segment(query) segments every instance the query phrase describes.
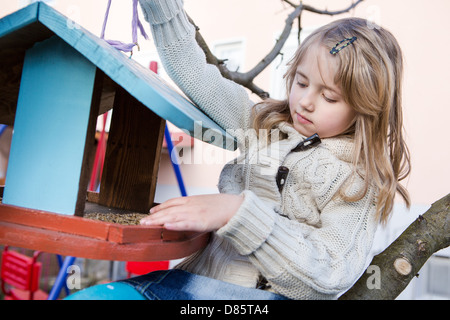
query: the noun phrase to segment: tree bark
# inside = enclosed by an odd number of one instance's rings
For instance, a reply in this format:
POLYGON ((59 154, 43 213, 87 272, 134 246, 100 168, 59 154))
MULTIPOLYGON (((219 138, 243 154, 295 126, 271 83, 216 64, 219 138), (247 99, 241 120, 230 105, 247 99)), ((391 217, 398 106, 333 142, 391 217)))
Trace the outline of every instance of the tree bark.
POLYGON ((374 257, 369 267, 366 271, 350 290, 339 298, 343 300, 354 300, 358 299, 371 300, 388 300, 395 299, 406 287, 415 276, 419 276, 418 272, 431 255, 440 250, 450 246, 450 193, 448 195, 434 203, 428 211, 419 217, 386 249, 381 253, 374 257), (381 277, 378 288, 373 284, 377 276, 381 277))

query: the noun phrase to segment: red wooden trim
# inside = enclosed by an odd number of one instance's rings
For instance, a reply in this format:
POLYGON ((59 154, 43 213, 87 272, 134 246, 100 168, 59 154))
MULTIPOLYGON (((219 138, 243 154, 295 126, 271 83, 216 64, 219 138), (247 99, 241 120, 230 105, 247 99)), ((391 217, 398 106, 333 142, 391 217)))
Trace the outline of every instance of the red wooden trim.
POLYGON ((103 260, 140 261, 156 261, 176 259, 185 257, 203 248, 209 240, 209 233, 179 232, 166 230, 161 227, 129 226, 93 220, 75 216, 69 216, 0 204, 0 243, 2 244, 64 255, 103 260))
POLYGON ((34 209, 29 209, 11 205, 1 204, 0 207, 0 221, 13 223, 15 224, 41 228, 44 229, 57 231, 91 237, 92 238, 104 240, 108 238, 109 224, 103 223, 99 221, 89 220, 76 216, 62 215, 34 209))
POLYGON ((151 241, 123 244, 55 231, 4 222, 0 222, 0 242, 8 245, 20 247, 68 256, 72 256, 92 259, 122 261, 156 261, 176 259, 185 257, 203 248, 207 243, 209 238, 209 234, 197 234, 197 236, 181 242, 151 241))
POLYGON ((170 241, 184 241, 196 236, 199 233, 193 232, 185 232, 187 231, 179 232, 175 231, 167 230, 161 227, 135 226, 128 226, 117 224, 110 224, 110 227, 108 240, 113 242, 122 243, 129 243, 147 241, 153 240, 170 241))

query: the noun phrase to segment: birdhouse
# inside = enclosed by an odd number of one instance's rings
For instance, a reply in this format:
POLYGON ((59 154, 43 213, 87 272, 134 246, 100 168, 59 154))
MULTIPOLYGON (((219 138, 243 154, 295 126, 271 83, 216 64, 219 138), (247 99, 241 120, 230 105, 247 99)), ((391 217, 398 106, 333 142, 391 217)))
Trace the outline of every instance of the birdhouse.
POLYGON ((192 252, 204 245, 207 237, 199 234, 169 232, 158 227, 125 226, 89 220, 82 217, 93 207, 108 211, 147 213, 153 204, 166 120, 201 140, 207 130, 214 133, 225 146, 234 140, 221 128, 184 97, 165 83, 157 76, 82 27, 76 26, 66 17, 44 3, 37 2, 0 20, 0 123, 13 125, 14 129, 2 202, 0 206, 0 243, 88 258, 116 260, 136 260, 169 259, 192 252), (99 193, 87 193, 87 187, 92 168, 97 116, 109 109, 113 111, 99 193))

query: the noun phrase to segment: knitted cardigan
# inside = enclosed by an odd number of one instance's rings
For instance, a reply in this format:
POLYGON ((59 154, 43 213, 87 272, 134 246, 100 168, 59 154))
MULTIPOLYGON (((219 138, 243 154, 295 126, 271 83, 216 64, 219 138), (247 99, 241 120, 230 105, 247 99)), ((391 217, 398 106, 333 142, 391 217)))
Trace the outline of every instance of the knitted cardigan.
POLYGON ((290 151, 305 138, 288 123, 283 123, 277 128, 288 137, 268 147, 260 147, 255 136, 245 134, 250 125, 250 110, 254 104, 243 87, 222 77, 216 67, 207 64, 204 54, 195 41, 195 29, 189 22, 183 8, 183 0, 139 0, 150 27, 162 62, 168 74, 187 96, 203 111, 224 128, 235 130, 241 154, 236 160, 226 164, 221 174, 218 187, 221 193, 240 194, 245 198, 237 212, 225 226, 214 232, 207 247, 187 258, 176 267, 198 274, 248 287, 256 287, 260 277, 265 278, 269 285, 267 289, 292 299, 335 299, 355 282, 364 270, 376 229, 375 209, 376 193, 371 187, 364 197, 356 202, 346 202, 339 195, 340 188, 345 184, 347 193, 355 194, 363 188, 364 182, 360 176, 351 176, 353 171, 351 161, 353 142, 347 138, 327 138, 314 148, 298 152, 290 151), (282 165, 290 169, 283 190, 279 191, 276 181, 277 169, 282 165))

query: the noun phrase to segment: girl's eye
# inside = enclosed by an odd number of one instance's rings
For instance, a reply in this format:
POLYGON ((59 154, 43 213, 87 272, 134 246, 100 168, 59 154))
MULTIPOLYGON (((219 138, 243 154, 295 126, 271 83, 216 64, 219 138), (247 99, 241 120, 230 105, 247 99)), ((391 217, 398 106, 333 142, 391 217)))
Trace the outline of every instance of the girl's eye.
POLYGON ((329 98, 324 94, 322 94, 323 97, 327 102, 332 103, 336 103, 337 101, 338 100, 334 100, 329 98))
POLYGON ((296 83, 302 88, 306 88, 308 86, 306 84, 299 82, 296 83))

